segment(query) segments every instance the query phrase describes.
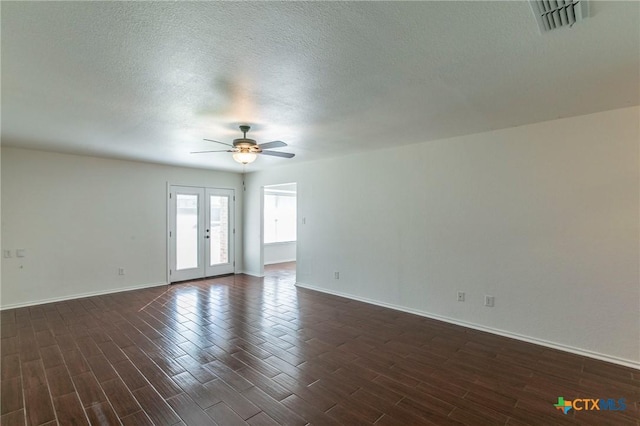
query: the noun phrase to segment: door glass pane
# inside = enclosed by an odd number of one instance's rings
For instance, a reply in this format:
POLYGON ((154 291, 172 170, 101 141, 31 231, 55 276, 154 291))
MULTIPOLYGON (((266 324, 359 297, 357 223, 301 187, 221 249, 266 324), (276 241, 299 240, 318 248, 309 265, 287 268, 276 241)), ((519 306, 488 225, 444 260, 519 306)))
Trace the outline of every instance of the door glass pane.
POLYGON ((198 195, 182 194, 176 194, 177 211, 176 216, 176 269, 179 270, 198 267, 198 195))
POLYGON ((229 231, 229 197, 225 196, 216 196, 212 195, 210 198, 210 222, 209 226, 210 232, 210 265, 224 264, 228 263, 229 231))

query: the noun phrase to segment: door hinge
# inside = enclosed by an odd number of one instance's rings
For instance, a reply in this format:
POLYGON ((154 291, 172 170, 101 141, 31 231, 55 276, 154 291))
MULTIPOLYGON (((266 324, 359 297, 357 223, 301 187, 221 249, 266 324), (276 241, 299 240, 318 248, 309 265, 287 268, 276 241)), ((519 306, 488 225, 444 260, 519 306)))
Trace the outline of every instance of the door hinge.
POLYGON ((169 235, 171 237, 172 237, 172 233, 170 230, 169 235))
POLYGON ((233 265, 235 267, 236 262, 234 260, 233 265))
POLYGON ((235 195, 233 198, 233 201, 237 200, 236 199, 235 195))
POLYGON ((237 233, 236 232, 235 227, 233 230, 233 234, 237 233))
POLYGON ((172 193, 168 194, 171 196, 169 197, 171 200, 172 196, 172 193))
POLYGON ((170 268, 169 274, 172 275, 172 271, 170 268))

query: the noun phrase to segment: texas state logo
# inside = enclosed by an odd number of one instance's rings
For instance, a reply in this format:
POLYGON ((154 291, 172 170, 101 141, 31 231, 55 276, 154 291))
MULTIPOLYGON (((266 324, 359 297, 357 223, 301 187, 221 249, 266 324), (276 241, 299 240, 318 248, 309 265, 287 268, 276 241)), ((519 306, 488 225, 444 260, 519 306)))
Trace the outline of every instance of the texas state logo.
POLYGON ((558 401, 556 405, 555 403, 554 405, 558 410, 563 411, 564 415, 565 414, 569 413, 567 412, 572 409, 572 401, 566 401, 565 402, 564 397, 558 397, 558 401))
POLYGON ((557 410, 561 411, 566 415, 570 410, 581 411, 621 411, 626 410, 626 402, 624 398, 617 399, 607 398, 583 398, 571 400, 565 400, 564 397, 560 396, 557 402, 554 406, 557 410))

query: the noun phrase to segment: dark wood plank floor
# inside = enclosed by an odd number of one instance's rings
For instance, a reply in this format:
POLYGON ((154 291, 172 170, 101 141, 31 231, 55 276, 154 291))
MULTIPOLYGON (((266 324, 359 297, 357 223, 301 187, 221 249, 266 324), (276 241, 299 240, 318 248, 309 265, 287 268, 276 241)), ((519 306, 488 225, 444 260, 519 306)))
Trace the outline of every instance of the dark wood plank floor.
POLYGON ((291 263, 268 268, 264 280, 240 275, 3 311, 1 318, 1 424, 61 424, 187 425, 360 424, 393 425, 425 424, 446 425, 453 424, 488 425, 639 424, 640 371, 630 369, 424 318, 294 287, 295 273, 291 263), (575 398, 626 398, 625 411, 570 411, 565 415, 553 407, 559 395, 570 401, 575 398))

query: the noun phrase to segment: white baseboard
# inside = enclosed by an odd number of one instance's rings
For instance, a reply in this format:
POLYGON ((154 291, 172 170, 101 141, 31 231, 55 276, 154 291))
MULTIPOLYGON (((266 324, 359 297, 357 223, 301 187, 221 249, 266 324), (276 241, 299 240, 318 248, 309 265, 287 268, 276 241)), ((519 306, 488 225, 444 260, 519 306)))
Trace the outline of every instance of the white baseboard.
POLYGON ((238 274, 243 274, 259 278, 263 278, 265 275, 250 271, 239 271, 235 273, 238 274))
POLYGON ((269 265, 281 263, 293 262, 296 261, 296 258, 290 258, 288 259, 278 260, 267 262, 265 262, 265 265, 269 265))
POLYGON ((0 311, 5 310, 39 305, 49 303, 64 301, 88 297, 122 292, 141 289, 169 285, 165 282, 158 283, 154 283, 135 286, 112 289, 71 295, 33 301, 0 306, 0 311))
POLYGON ((640 370, 640 362, 633 361, 570 346, 503 330, 493 328, 463 321, 393 304, 387 303, 350 294, 326 289, 299 282, 296 282, 295 286, 358 301, 413 314, 457 325, 498 335, 563 351, 620 365, 640 370))

